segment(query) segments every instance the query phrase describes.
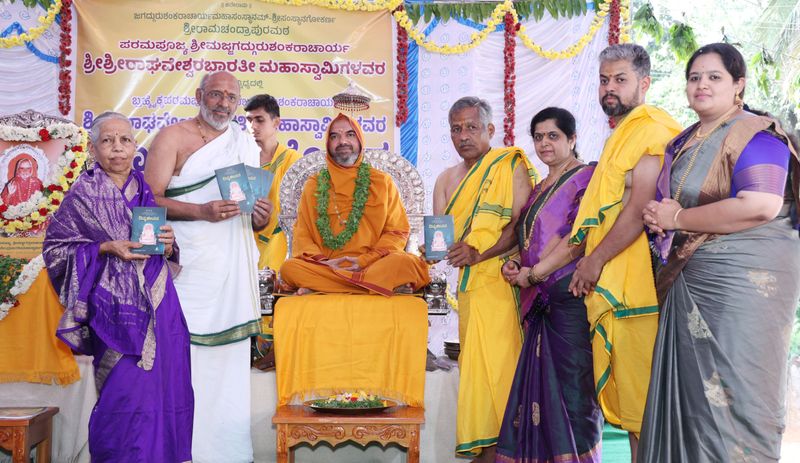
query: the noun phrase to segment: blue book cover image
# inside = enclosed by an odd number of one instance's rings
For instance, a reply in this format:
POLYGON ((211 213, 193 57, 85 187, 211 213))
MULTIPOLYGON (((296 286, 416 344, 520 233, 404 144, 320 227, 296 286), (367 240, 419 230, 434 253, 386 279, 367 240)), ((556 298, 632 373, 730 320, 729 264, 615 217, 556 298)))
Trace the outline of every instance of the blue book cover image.
POLYGON ((447 253, 448 248, 454 244, 454 224, 453 217, 449 215, 441 215, 437 216, 424 216, 424 223, 425 245, 425 256, 427 260, 435 261, 444 259, 447 253))
POLYGON ((251 188, 247 173, 246 166, 242 163, 215 170, 217 180, 221 193, 222 199, 237 201, 241 212, 246 213, 252 213, 255 197, 251 188))
POLYGON ((151 255, 164 254, 164 244, 158 241, 158 234, 161 232, 160 227, 166 224, 166 208, 160 207, 134 207, 132 213, 131 241, 141 243, 142 247, 130 250, 134 253, 151 255))
POLYGON ((265 198, 268 196, 274 177, 273 172, 259 168, 250 166, 246 166, 246 170, 248 175, 248 179, 255 199, 265 198))

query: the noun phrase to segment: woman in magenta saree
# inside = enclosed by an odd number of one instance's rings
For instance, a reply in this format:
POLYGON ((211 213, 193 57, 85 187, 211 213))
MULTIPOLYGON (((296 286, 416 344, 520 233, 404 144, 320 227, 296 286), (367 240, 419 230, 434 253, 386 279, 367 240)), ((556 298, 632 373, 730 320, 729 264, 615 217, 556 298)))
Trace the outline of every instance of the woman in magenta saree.
POLYGON ((547 108, 537 114, 530 124, 538 157, 549 167, 549 176, 534 188, 517 225, 520 255, 519 261, 512 259, 503 266, 503 273, 510 282, 519 286, 523 319, 526 326, 525 338, 504 417, 497 447, 496 462, 599 462, 603 418, 595 399, 589 326, 583 299, 574 297, 567 289, 582 249, 568 246, 567 241, 581 199, 595 168, 581 164, 575 154, 575 120, 568 111, 558 108, 547 108))
MULTIPOLYGON (((130 252, 140 244, 130 242, 132 208, 138 206, 156 206, 153 195, 140 172, 131 169, 135 145, 128 120, 120 114, 104 113, 94 121, 90 149, 98 164, 80 176, 64 199, 47 229, 43 253, 49 276, 65 309, 56 334, 76 352, 94 356, 95 381, 99 396, 89 421, 89 448, 92 462, 190 462, 193 410, 193 396, 190 379, 189 334, 172 281, 171 263, 162 255, 146 256, 130 252)), ((166 248, 165 255, 177 258, 173 250, 171 229, 163 227, 159 236, 166 248)))

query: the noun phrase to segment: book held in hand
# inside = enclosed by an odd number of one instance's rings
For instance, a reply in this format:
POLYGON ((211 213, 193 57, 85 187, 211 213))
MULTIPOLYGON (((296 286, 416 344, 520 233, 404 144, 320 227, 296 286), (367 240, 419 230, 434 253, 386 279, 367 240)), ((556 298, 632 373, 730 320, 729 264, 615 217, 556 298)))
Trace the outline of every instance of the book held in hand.
POLYGON ((275 175, 270 171, 255 167, 250 166, 246 166, 246 169, 251 188, 255 200, 268 197, 269 192, 275 175))
POLYGON ((444 259, 450 246, 454 244, 454 225, 453 216, 449 215, 440 215, 438 216, 424 216, 424 223, 425 247, 425 256, 427 260, 436 261, 444 259))
POLYGON ((215 172, 222 199, 227 200, 232 200, 238 202, 241 212, 246 213, 252 213, 255 197, 251 188, 246 167, 243 163, 234 165, 215 170, 215 172))
POLYGON ((131 241, 141 243, 142 247, 130 250, 134 253, 151 255, 164 254, 165 248, 164 244, 158 241, 158 234, 161 232, 160 227, 166 224, 166 208, 162 207, 134 207, 132 213, 131 241))

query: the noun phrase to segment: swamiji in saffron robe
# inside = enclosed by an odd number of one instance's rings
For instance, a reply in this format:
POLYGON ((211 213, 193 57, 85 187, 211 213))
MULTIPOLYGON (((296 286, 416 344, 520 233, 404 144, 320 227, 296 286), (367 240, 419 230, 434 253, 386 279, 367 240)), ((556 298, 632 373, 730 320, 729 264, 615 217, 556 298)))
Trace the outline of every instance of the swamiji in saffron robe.
POLYGON ((362 215, 351 237, 338 250, 326 244, 319 223, 319 210, 326 208, 330 235, 334 237, 345 231, 347 222, 356 202, 356 181, 363 162, 363 132, 355 120, 341 113, 330 124, 326 133, 328 152, 326 167, 330 177, 327 190, 327 205, 319 205, 321 172, 309 178, 304 187, 293 232, 292 257, 283 264, 280 271, 282 280, 290 286, 326 293, 344 293, 392 295, 396 288, 408 285, 415 290, 424 287, 430 280, 427 264, 421 258, 403 251, 410 232, 409 222, 398 191, 392 179, 387 173, 369 167, 369 183, 362 215), (351 166, 339 165, 332 157, 330 146, 332 127, 343 119, 349 123, 357 139, 357 158, 351 166), (344 257, 352 258, 356 267, 343 264, 331 265, 333 260, 344 257))

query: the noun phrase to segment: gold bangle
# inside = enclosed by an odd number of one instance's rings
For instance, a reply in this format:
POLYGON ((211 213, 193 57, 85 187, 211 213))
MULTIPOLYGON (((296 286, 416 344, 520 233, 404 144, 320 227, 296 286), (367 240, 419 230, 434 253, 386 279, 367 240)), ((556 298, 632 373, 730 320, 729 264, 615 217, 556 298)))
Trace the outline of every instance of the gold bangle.
POLYGON ((682 207, 680 207, 675 213, 673 217, 674 229, 680 229, 680 227, 678 225, 678 217, 680 213, 684 208, 682 207))
POLYGON ((534 271, 535 265, 534 263, 534 265, 530 267, 528 272, 527 279, 529 283, 533 286, 538 284, 545 280, 544 279, 544 278, 536 276, 534 271))

